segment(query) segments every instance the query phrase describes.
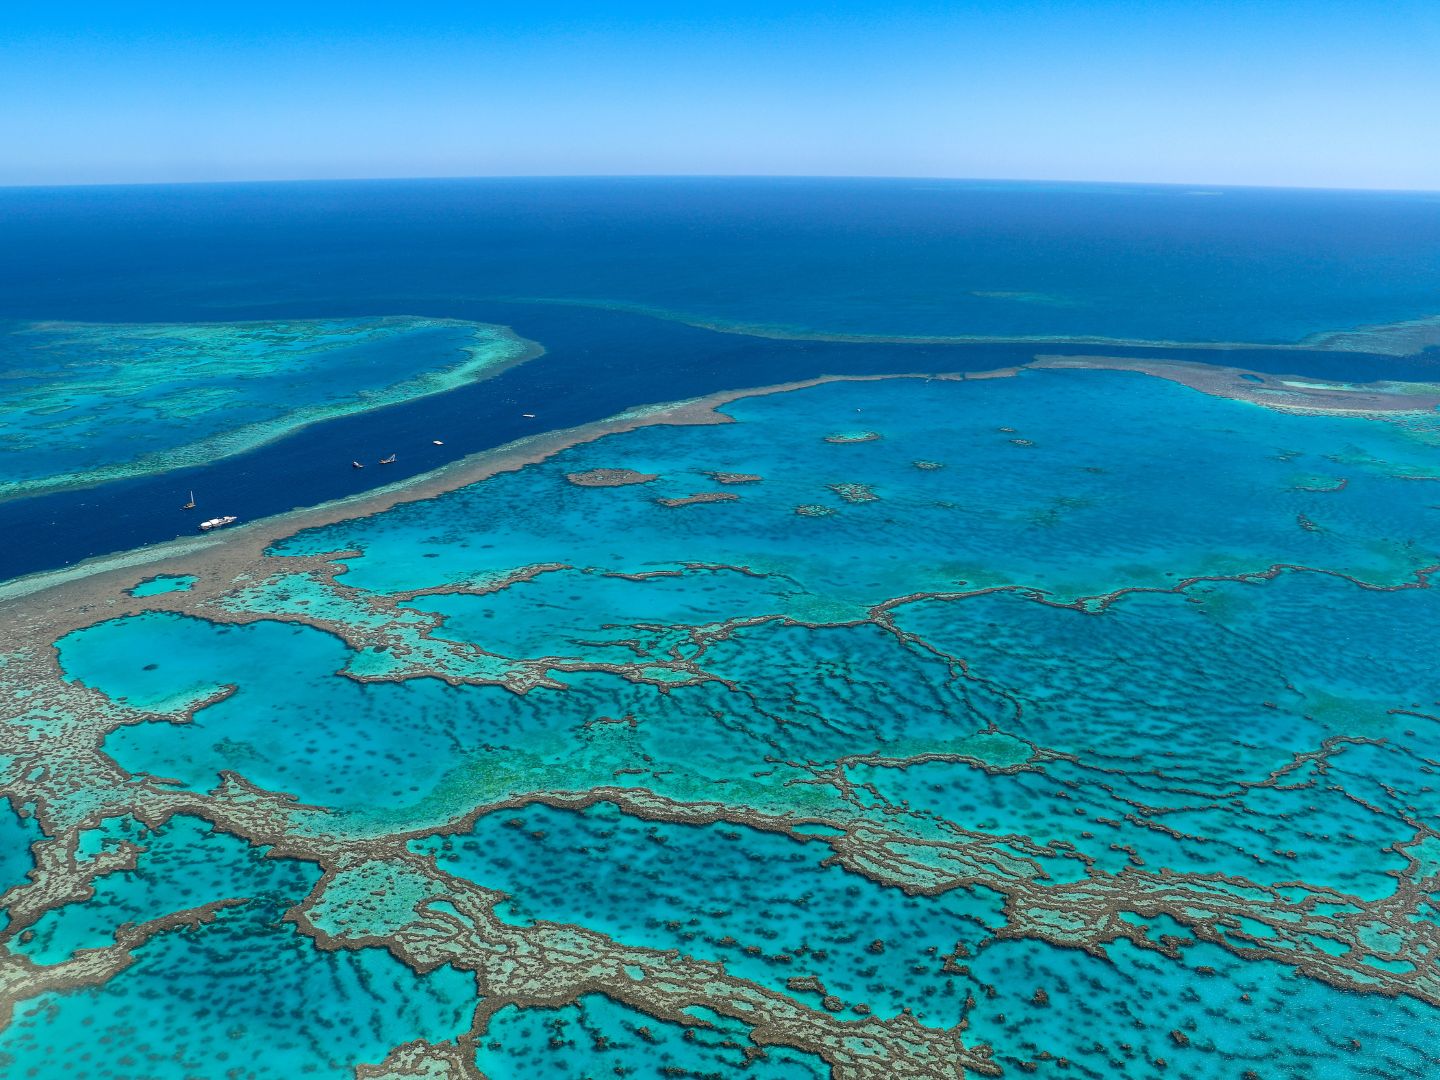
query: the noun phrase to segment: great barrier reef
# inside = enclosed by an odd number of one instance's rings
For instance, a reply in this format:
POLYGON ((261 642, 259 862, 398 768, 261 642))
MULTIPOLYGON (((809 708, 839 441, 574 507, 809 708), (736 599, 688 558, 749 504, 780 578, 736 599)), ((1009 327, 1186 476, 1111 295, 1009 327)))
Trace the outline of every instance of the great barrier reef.
POLYGON ((876 1080, 1007 1076, 1309 1080, 1440 1077, 1440 261, 1434 195, 893 181, 518 180, 0 190, 0 955, 0 1075, 15 1078, 445 1080, 634 1077, 876 1080))

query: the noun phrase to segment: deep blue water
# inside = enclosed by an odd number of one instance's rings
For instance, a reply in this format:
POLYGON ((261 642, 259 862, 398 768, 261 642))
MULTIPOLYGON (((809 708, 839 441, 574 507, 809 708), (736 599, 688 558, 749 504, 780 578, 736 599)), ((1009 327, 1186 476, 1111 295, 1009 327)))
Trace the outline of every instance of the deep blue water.
POLYGON ((1290 341, 1315 331, 1435 314, 1440 286, 1440 196, 1233 189, 1204 199, 1177 187, 1014 184, 889 180, 624 179, 620 180, 492 180, 21 189, 0 193, 4 230, 0 314, 33 317, 153 319, 225 318, 238 307, 412 303, 447 306, 492 297, 546 296, 644 304, 714 320, 850 332, 1002 335, 1089 334, 1152 339, 1290 341))
MULTIPOLYGON (((540 430, 602 418, 628 406, 830 372, 978 368, 1028 359, 1035 349, 1021 345, 905 346, 781 340, 718 333, 647 315, 518 299, 550 298, 664 311, 696 321, 830 334, 1090 336, 1148 340, 1291 342, 1314 333, 1440 313, 1440 196, 1230 189, 1211 198, 1168 187, 893 181, 634 179, 427 181, 0 190, 0 318, 179 322, 407 313, 503 323, 546 346, 548 355, 492 380, 418 402, 336 420, 205 468, 0 504, 0 577, 11 577, 187 533, 193 523, 176 513, 177 495, 196 487, 245 520, 362 490, 540 430), (355 472, 347 463, 405 447, 394 470, 355 472)), ((1348 354, 1166 350, 1165 355, 1333 378, 1427 377, 1434 361, 1348 354)))

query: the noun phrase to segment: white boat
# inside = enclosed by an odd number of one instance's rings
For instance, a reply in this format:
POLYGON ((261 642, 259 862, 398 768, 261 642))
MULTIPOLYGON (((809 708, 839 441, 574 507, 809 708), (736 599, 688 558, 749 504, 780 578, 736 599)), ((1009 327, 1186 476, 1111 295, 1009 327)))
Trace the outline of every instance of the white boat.
POLYGON ((379 464, 387 464, 394 463, 397 458, 397 454, 393 453, 389 456, 379 460, 379 464))
POLYGON ((224 516, 211 519, 201 522, 199 528, 206 531, 233 523, 237 520, 237 516, 224 516))

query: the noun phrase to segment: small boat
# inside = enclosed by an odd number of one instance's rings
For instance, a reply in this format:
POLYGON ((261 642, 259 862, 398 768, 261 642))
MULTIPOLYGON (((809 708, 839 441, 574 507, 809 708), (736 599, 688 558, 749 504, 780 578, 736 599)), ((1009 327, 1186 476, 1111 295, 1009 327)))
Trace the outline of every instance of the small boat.
POLYGON ((380 459, 378 463, 381 464, 395 463, 397 456, 394 452, 390 456, 380 459))
POLYGON ((355 460, 352 460, 352 467, 356 469, 360 469, 364 467, 361 463, 355 460))
POLYGON ((203 531, 207 531, 233 523, 238 519, 234 516, 224 516, 211 519, 201 522, 199 528, 203 531))
POLYGON ((433 445, 440 446, 444 445, 441 440, 432 440, 433 445))
POLYGON ((521 417, 528 418, 535 418, 535 414, 529 413, 523 413, 521 417))
POLYGON ((195 508, 196 505, 193 490, 189 494, 189 501, 182 505, 181 509, 186 509, 186 510, 195 508))

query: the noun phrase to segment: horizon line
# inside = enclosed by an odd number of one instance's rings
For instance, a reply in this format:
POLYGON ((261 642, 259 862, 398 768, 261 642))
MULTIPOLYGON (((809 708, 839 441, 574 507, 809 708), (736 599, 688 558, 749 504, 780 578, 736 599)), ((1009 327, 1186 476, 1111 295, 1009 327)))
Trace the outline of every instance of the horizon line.
POLYGON ((348 184, 400 182, 513 181, 675 180, 756 180, 922 182, 965 184, 999 183, 1007 184, 1165 188, 1194 189, 1198 191, 1292 191, 1370 194, 1440 195, 1440 188, 1382 187, 1354 187, 1313 184, 1277 184, 1194 181, 992 176, 770 173, 711 173, 701 172, 637 173, 513 173, 418 175, 157 180, 116 181, 112 180, 44 183, 0 183, 0 191, 37 191, 106 188, 120 188, 348 184))

